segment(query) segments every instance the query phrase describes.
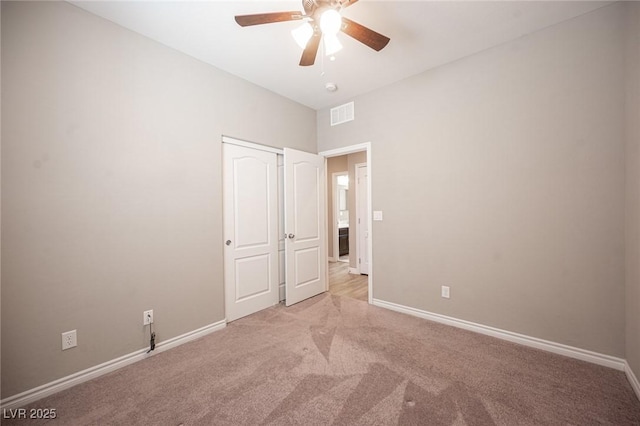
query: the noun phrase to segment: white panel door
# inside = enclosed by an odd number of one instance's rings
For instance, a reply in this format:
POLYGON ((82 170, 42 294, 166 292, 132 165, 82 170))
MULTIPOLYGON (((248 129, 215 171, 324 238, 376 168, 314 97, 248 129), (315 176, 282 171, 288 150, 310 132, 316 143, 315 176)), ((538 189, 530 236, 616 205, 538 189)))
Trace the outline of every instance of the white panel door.
POLYGON ((368 174, 366 164, 358 164, 356 167, 356 180, 357 226, 357 245, 358 269, 360 274, 369 274, 369 259, 368 246, 369 232, 368 225, 369 221, 368 202, 368 174))
POLYGON ((277 161, 277 154, 249 148, 223 143, 223 176, 224 252, 225 305, 227 321, 232 321, 274 305, 278 303, 278 234, 277 161))
POLYGON ((286 305, 289 306, 327 290, 326 269, 325 225, 325 162, 324 157, 291 149, 284 148, 285 174, 285 231, 287 235, 285 246, 286 268, 286 305))

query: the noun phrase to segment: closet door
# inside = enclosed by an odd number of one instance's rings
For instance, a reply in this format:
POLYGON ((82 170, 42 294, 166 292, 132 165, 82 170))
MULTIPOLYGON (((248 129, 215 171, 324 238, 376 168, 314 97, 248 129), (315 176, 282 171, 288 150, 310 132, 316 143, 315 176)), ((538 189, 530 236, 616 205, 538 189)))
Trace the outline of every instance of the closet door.
POLYGON ((274 305, 278 303, 279 278, 278 239, 278 197, 277 154, 236 145, 223 143, 223 181, 224 265, 225 301, 227 321, 232 321, 274 305))
POLYGON ((278 239, 279 275, 279 301, 284 301, 286 298, 286 288, 285 290, 286 274, 285 249, 286 243, 285 223, 284 200, 284 159, 283 154, 277 154, 278 176, 278 225, 278 239))
POLYGON ((284 152, 285 196, 285 231, 287 235, 285 246, 286 268, 286 305, 288 306, 327 290, 326 267, 327 269, 325 233, 325 159, 321 156, 286 148, 284 152))

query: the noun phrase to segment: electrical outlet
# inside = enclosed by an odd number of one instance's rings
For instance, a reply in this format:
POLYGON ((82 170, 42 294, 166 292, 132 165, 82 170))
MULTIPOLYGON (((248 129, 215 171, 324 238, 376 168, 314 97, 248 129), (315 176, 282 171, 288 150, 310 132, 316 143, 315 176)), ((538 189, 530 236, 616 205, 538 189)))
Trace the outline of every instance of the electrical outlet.
POLYGON ((66 350, 77 346, 77 331, 75 330, 74 330, 62 333, 62 350, 66 350))
POLYGON ((153 323, 153 310, 143 311, 143 325, 148 325, 153 323))
POLYGON ((450 298, 450 287, 448 286, 442 286, 441 289, 441 297, 444 298, 450 298))

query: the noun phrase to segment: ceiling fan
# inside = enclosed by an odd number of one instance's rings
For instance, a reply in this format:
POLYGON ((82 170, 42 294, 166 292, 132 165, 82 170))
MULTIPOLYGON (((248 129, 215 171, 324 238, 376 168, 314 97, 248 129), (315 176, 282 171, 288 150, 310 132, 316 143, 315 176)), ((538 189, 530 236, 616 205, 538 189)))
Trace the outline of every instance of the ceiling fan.
POLYGON ((277 12, 235 16, 236 22, 243 27, 271 23, 298 20, 308 21, 292 31, 292 35, 296 41, 304 50, 299 65, 304 66, 309 66, 314 64, 321 40, 324 39, 326 55, 331 55, 342 48, 341 44, 336 35, 340 31, 377 51, 382 49, 390 42, 389 38, 347 18, 342 16, 340 12, 345 8, 357 2, 359 0, 301 0, 304 12, 294 11, 277 12))

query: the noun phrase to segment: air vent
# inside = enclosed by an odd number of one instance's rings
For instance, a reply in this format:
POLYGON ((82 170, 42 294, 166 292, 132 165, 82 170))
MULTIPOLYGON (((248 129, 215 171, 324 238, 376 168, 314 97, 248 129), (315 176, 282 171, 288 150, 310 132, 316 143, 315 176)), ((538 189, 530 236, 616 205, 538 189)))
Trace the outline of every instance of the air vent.
POLYGON ((354 101, 346 104, 331 109, 331 126, 333 126, 354 120, 354 101))

